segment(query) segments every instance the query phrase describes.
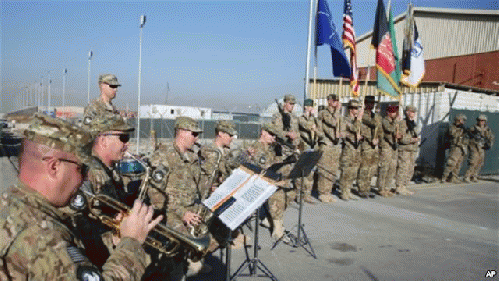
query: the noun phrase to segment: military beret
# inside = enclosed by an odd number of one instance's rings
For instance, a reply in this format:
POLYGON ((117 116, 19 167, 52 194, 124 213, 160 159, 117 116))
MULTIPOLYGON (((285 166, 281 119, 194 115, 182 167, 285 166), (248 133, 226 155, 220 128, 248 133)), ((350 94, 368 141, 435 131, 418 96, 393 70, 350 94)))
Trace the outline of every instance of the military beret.
POLYGON ((235 124, 232 122, 228 120, 221 120, 217 121, 215 126, 216 130, 224 132, 232 136, 237 135, 237 131, 235 129, 235 124))
POLYGON ((114 86, 121 86, 121 83, 120 85, 116 76, 112 74, 104 74, 99 76, 99 83, 103 83, 114 86))
POLYGON ((304 102, 304 106, 314 106, 314 101, 311 99, 306 99, 304 102))
POLYGON ((262 125, 261 130, 267 131, 269 133, 277 137, 281 137, 282 139, 282 134, 281 130, 274 125, 275 124, 270 123, 266 123, 262 125))
POLYGON ((52 117, 41 113, 35 113, 32 117, 27 120, 28 127, 24 132, 26 139, 36 143, 44 145, 48 147, 66 152, 73 153, 83 161, 87 161, 91 154, 91 148, 93 143, 93 139, 90 133, 82 128, 61 119, 52 117))
POLYGON ((455 120, 461 120, 465 121, 467 120, 467 116, 465 114, 459 113, 461 114, 456 115, 455 120))
POLYGON ((477 118, 477 120, 480 120, 487 121, 487 116, 483 114, 480 114, 477 118))
POLYGON ((327 97, 328 101, 329 99, 331 100, 338 101, 338 98, 336 94, 329 94, 327 97))
POLYGON ((389 105, 386 110, 386 112, 391 113, 393 113, 398 112, 399 106, 397 105, 389 105))
POLYGON ((358 100, 354 99, 353 99, 349 101, 348 107, 351 108, 357 108, 361 106, 360 102, 358 100))
POLYGON ((292 95, 285 95, 283 101, 286 102, 292 103, 295 104, 296 102, 296 98, 292 95))
POLYGON ((376 103, 376 101, 375 96, 369 95, 371 96, 365 96, 364 101, 364 103, 376 103))
POLYGON ((110 113, 99 116, 89 117, 91 116, 84 117, 82 127, 90 132, 95 136, 100 133, 112 131, 118 131, 129 132, 134 131, 134 128, 127 124, 125 120, 121 115, 117 114, 110 113))
POLYGON ((411 111, 409 112, 417 112, 417 108, 416 107, 412 105, 408 105, 407 107, 406 105, 405 111, 407 112, 411 111))
POLYGON ((177 117, 176 119, 175 128, 177 129, 181 129, 188 130, 194 132, 200 133, 203 132, 199 125, 197 121, 190 117, 177 117))

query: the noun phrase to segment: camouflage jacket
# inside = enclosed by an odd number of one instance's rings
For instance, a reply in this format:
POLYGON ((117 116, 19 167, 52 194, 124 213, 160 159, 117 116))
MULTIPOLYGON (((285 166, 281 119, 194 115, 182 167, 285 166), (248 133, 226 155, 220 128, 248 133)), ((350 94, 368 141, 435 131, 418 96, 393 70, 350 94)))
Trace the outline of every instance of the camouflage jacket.
POLYGON ((319 129, 323 137, 321 138, 320 142, 326 145, 337 144, 339 143, 339 138, 340 138, 339 134, 341 125, 341 118, 339 110, 333 109, 329 107, 320 111, 318 115, 318 119, 319 129))
POLYGON ((82 244, 63 222, 63 214, 60 210, 52 206, 42 195, 19 182, 5 191, 0 195, 0 253, 2 258, 0 262, 0 280, 139 280, 145 271, 146 263, 146 254, 138 240, 123 237, 103 267, 102 272, 87 259, 82 244))
POLYGON ((469 139, 468 130, 463 126, 459 126, 459 127, 454 124, 452 124, 449 129, 448 136, 449 136, 449 140, 451 147, 458 147, 462 149, 463 151, 467 151, 467 147, 469 143, 469 139))
POLYGON ((400 122, 400 133, 402 137, 399 141, 399 150, 408 151, 417 151, 419 143, 420 142, 412 143, 411 144, 412 139, 420 136, 421 130, 419 126, 413 121, 411 125, 411 123, 408 119, 404 119, 404 120, 400 122))
POLYGON ((229 148, 222 148, 217 146, 214 141, 209 144, 202 146, 201 151, 203 169, 206 173, 211 179, 213 185, 218 186, 230 175, 234 167, 231 167, 229 158, 230 150, 229 148))
POLYGON ((99 98, 92 100, 86 108, 85 106, 84 113, 84 117, 93 117, 100 116, 108 114, 120 114, 120 113, 112 103, 107 104, 104 102, 99 98))
POLYGON ((350 116, 346 116, 343 120, 341 130, 345 140, 345 148, 352 148, 356 149, 358 148, 361 141, 362 140, 357 140, 357 133, 360 133, 361 127, 361 121, 357 119, 350 116))
POLYGON ((307 117, 304 115, 300 117, 299 116, 298 121, 300 133, 300 137, 301 141, 305 144, 305 149, 310 149, 311 147, 315 147, 319 138, 320 133, 319 132, 319 128, 318 119, 311 115, 311 116, 307 117), (315 125, 315 130, 313 129, 314 127, 315 125))
POLYGON ((381 122, 381 118, 378 114, 371 112, 365 112, 362 118, 361 133, 363 137, 362 147, 370 146, 372 148, 374 147, 372 143, 374 139, 380 140, 382 133, 381 122))
MULTIPOLYGON (((299 129, 298 120, 296 116, 294 114, 290 113, 285 113, 288 117, 286 118, 289 118, 289 126, 290 126, 288 130, 284 130, 284 120, 286 119, 279 111, 272 116, 272 123, 285 135, 289 132, 294 132, 299 136, 299 129)), ((300 139, 298 138, 291 142, 295 145, 298 145, 300 139)))
POLYGON ((392 149, 396 149, 398 145, 398 141, 396 137, 397 132, 401 133, 399 126, 399 121, 396 119, 392 119, 387 116, 385 116, 382 120, 382 125, 383 137, 380 142, 380 145, 385 148, 391 147, 392 149))
POLYGON ((471 146, 475 146, 479 149, 490 149, 494 143, 495 137, 491 129, 487 126, 483 127, 483 128, 476 125, 474 125, 469 131, 470 136, 469 145, 471 146))

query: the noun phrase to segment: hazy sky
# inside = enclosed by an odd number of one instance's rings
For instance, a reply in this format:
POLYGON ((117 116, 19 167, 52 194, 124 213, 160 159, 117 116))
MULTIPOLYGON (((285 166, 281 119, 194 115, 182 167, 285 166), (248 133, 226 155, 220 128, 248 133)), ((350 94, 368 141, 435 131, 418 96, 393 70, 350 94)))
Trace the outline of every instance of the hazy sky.
MULTIPOLYGON (((39 82, 43 82, 43 92, 47 92, 48 77, 51 77, 51 105, 62 105, 63 71, 67 67, 66 92, 66 105, 87 105, 88 53, 92 49, 90 93, 91 99, 98 97, 97 81, 99 74, 110 73, 116 74, 121 84, 115 104, 120 108, 137 109, 139 47, 139 18, 143 13, 147 18, 143 31, 141 104, 164 103, 168 97, 168 104, 202 106, 222 110, 247 111, 251 108, 264 108, 275 99, 285 94, 293 94, 301 100, 303 96, 306 62, 308 22, 310 2, 306 1, 142 1, 138 2, 96 1, 11 1, 1 0, 1 112, 20 108, 23 93, 41 91, 39 82)), ((372 30, 377 0, 352 0, 354 26, 358 36, 372 30)), ((439 1, 414 0, 414 6, 477 9, 499 9, 497 1, 487 0, 476 1, 454 0, 439 1)), ((332 78, 329 47, 319 47, 319 78, 332 78)), ((341 33, 343 0, 328 0, 338 32, 341 33)), ((393 15, 399 15, 407 9, 407 1, 392 0, 393 15)), ((47 105, 46 93, 41 104, 47 105)))

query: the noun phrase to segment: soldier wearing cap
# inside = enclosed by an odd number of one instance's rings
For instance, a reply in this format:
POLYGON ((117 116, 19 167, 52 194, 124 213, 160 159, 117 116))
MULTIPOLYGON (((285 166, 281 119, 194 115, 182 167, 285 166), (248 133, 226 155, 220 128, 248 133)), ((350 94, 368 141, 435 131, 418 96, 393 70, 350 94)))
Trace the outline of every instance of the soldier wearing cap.
MULTIPOLYGON (((314 103, 312 99, 306 99, 304 102, 304 112, 302 116, 298 118, 298 122, 299 126, 301 143, 303 144, 303 149, 317 149, 317 144, 319 137, 320 133, 317 119, 314 115, 314 103)), ((310 173, 304 180, 304 201, 311 204, 315 203, 311 195, 311 193, 313 186, 313 182, 314 174, 310 173)))
POLYGON ((469 145, 470 153, 468 161, 468 169, 465 174, 464 179, 465 183, 472 181, 475 182, 479 180, 477 178, 484 163, 485 151, 491 148, 494 142, 494 135, 492 131, 487 124, 487 116, 481 113, 477 118, 477 123, 469 130, 470 138, 469 145))
POLYGON ((7 280, 139 280, 144 272, 146 263, 146 254, 141 246, 150 231, 162 218, 152 220, 153 210, 140 202, 135 203, 128 216, 124 217, 120 224, 120 238, 110 258, 101 269, 94 264, 85 256, 94 249, 84 249, 82 243, 64 223, 64 216, 60 208, 66 206, 75 194, 84 179, 90 156, 91 137, 88 133, 65 121, 37 113, 29 121, 29 126, 25 133, 20 156, 20 171, 17 184, 0 193, 0 255, 0 280, 7 280))
POLYGON ((396 187, 395 192, 400 195, 411 195, 414 193, 408 190, 407 186, 414 173, 415 163, 418 152, 418 146, 420 142, 420 136, 421 130, 416 121, 416 115, 417 111, 416 106, 408 105, 405 110, 405 119, 400 122, 400 129, 401 137, 399 141, 398 154, 396 178, 396 187))
POLYGON ((391 192, 393 182, 395 178, 398 150, 398 142, 401 137, 399 124, 400 122, 400 118, 398 114, 398 105, 391 105, 387 107, 387 115, 382 120, 382 125, 383 137, 380 143, 381 150, 380 155, 380 165, 377 183, 378 194, 384 197, 390 197, 394 195, 391 192))
POLYGON ((322 153, 322 155, 318 165, 318 187, 319 199, 323 202, 332 202, 336 201, 331 193, 334 185, 337 179, 337 175, 339 166, 339 161, 341 153, 341 119, 341 105, 336 94, 331 94, 327 96, 328 103, 328 107, 318 112, 318 126, 321 137, 319 140, 319 149, 322 153))
POLYGON ((363 198, 367 198, 371 196, 370 189, 371 191, 371 180, 377 171, 379 163, 379 141, 382 136, 381 123, 381 117, 375 110, 376 101, 374 96, 366 96, 364 99, 364 113, 362 117, 361 134, 363 136, 363 140, 360 145, 361 146, 360 159, 360 164, 357 182, 359 190, 359 195, 363 198))
POLYGON ((468 130, 465 126, 467 119, 466 115, 462 114, 458 114, 454 119, 454 123, 451 125, 447 134, 447 137, 450 143, 450 149, 446 164, 443 173, 441 180, 442 183, 449 181, 453 183, 459 183, 461 182, 458 178, 462 163, 467 152, 469 141, 468 130))
MULTIPOLYGON (((283 132, 283 137, 293 144, 298 146, 299 140, 299 133, 298 122, 297 118, 293 114, 293 109, 297 99, 292 95, 285 95, 283 99, 283 104, 281 109, 278 103, 279 112, 275 113, 272 117, 272 122, 279 130, 283 132)), ((283 152, 287 155, 292 154, 291 150, 283 152)))
POLYGON ((360 145, 363 140, 363 136, 361 134, 361 122, 363 115, 363 110, 358 108, 362 107, 358 100, 350 100, 348 107, 348 115, 343 119, 341 131, 345 141, 340 160, 341 176, 339 183, 339 187, 341 192, 341 197, 343 200, 358 199, 352 195, 351 190, 354 180, 357 178, 360 165, 360 145))
POLYGON ((121 114, 112 103, 112 101, 116 96, 117 88, 122 85, 118 81, 117 77, 112 74, 104 74, 99 76, 99 81, 98 81, 100 92, 100 96, 96 99, 92 100, 88 106, 84 110, 84 117, 95 117, 110 114, 121 114))

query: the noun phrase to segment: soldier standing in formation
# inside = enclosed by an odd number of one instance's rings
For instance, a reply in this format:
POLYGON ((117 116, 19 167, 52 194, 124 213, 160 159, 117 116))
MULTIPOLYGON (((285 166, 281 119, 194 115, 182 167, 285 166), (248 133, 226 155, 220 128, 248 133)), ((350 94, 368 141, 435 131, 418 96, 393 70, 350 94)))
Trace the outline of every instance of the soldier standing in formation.
MULTIPOLYGON (((144 272, 146 264, 146 254, 141 245, 145 240, 150 230, 158 224, 162 217, 152 220, 153 209, 136 200, 128 216, 124 217, 120 224, 120 237, 115 249, 101 270, 90 262, 86 256, 82 243, 63 222, 63 215, 60 208, 68 205, 86 175, 86 164, 91 164, 89 151, 92 139, 88 133, 67 122, 41 114, 34 114, 26 131, 20 158, 20 170, 18 183, 0 194, 1 209, 0 214, 0 280, 104 280, 139 280, 144 272)), ((93 249, 86 249, 88 254, 93 249)))
POLYGON ((487 118, 484 114, 480 114, 477 119, 477 123, 469 130, 470 139, 469 143, 470 153, 469 158, 468 169, 465 174, 464 179, 465 183, 472 181, 475 182, 479 180, 477 178, 483 165, 485 156, 485 151, 491 148, 494 142, 494 136, 491 129, 487 126, 487 118))
POLYGON ((407 190, 407 186, 414 173, 415 162, 418 154, 418 147, 420 140, 420 130, 415 121, 417 110, 414 106, 410 105, 406 107, 405 112, 406 118, 400 122, 400 127, 401 137, 398 149, 398 160, 396 182, 396 193, 400 195, 413 195, 412 191, 407 190))
MULTIPOLYGON (((298 119, 292 114, 293 110, 296 100, 293 95, 285 95, 283 99, 283 104, 282 108, 277 104, 279 111, 272 116, 272 122, 277 128, 279 130, 283 132, 283 137, 291 143, 296 146, 297 146, 300 140, 299 138, 299 134, 298 119)), ((286 149, 283 151, 283 155, 288 156, 294 152, 286 149)))
POLYGON ((115 75, 111 74, 104 74, 99 76, 99 84, 100 94, 99 98, 92 100, 88 106, 84 110, 84 117, 93 117, 108 113, 113 114, 119 114, 119 112, 116 108, 112 103, 112 100, 116 97, 117 89, 120 85, 115 75))
POLYGON ((387 109, 387 116, 382 119, 382 123, 383 137, 381 141, 380 167, 377 182, 378 194, 384 197, 390 197, 393 195, 391 192, 392 187, 395 176, 397 166, 398 141, 401 137, 400 133, 398 111, 398 106, 394 105, 390 105, 387 109))
POLYGON ((450 150, 446 165, 441 179, 441 183, 448 181, 454 183, 458 183, 460 182, 458 178, 462 163, 466 154, 469 141, 467 129, 465 128, 465 124, 467 119, 466 115, 462 114, 458 114, 454 119, 454 123, 450 126, 448 136, 450 139, 450 150))
POLYGON ((361 143, 360 162, 360 166, 357 181, 360 197, 367 198, 370 196, 371 184, 372 177, 374 177, 378 169, 379 159, 379 141, 382 136, 381 123, 381 117, 374 111, 375 107, 376 101, 374 96, 366 96, 364 100, 364 113, 362 117, 361 134, 363 136, 363 140, 361 143))
MULTIPOLYGON (((304 112, 302 116, 298 120, 299 125, 301 142, 303 145, 303 150, 317 149, 317 141, 319 138, 318 122, 316 117, 314 117, 314 103, 312 99, 306 99, 304 102, 304 112)), ((303 195, 304 193, 304 201, 311 204, 315 203, 314 199, 312 198, 311 193, 313 187, 314 179, 314 174, 312 171, 308 176, 304 178, 303 195)))
POLYGON ((348 115, 343 119, 341 132, 344 137, 344 145, 340 160, 341 176, 339 183, 339 187, 341 192, 341 196, 342 200, 359 199, 353 196, 351 189, 354 181, 357 177, 360 165, 360 144, 364 138, 361 134, 361 122, 363 115, 363 109, 358 110, 361 105, 358 100, 350 100, 348 107, 348 115))
POLYGON ((337 179, 337 176, 341 151, 341 134, 340 130, 341 120, 341 104, 335 94, 330 94, 327 99, 328 101, 328 107, 318 113, 318 120, 319 130, 322 136, 319 141, 319 148, 322 154, 318 164, 318 186, 319 200, 323 202, 334 202, 336 201, 331 193, 334 185, 337 179))

